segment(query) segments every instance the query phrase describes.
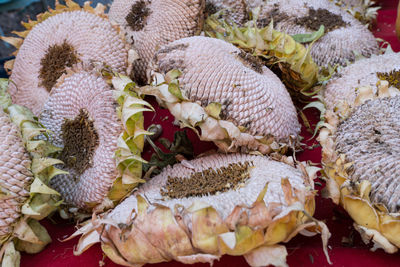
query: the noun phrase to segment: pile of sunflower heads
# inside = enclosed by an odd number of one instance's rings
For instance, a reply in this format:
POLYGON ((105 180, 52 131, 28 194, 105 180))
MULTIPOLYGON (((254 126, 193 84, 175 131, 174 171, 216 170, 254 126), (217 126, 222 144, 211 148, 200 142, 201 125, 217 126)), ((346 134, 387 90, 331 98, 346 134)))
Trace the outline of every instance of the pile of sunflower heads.
POLYGON ((104 254, 116 263, 127 266, 173 261, 189 264, 206 261, 211 264, 225 254, 244 257, 250 266, 287 266, 285 243, 299 234, 307 236, 321 235, 323 251, 329 264, 328 240, 331 235, 325 223, 314 218, 317 191, 314 182, 320 170, 326 185, 326 192, 333 202, 344 207, 354 221, 354 226, 365 242, 393 254, 400 246, 400 193, 399 143, 400 115, 400 56, 388 49, 384 52, 368 28, 374 21, 378 8, 371 1, 293 0, 273 1, 242 0, 114 0, 107 13, 104 5, 91 6, 88 1, 82 6, 69 0, 65 4, 55 3, 55 7, 22 24, 25 30, 1 39, 15 46, 14 59, 5 64, 11 77, 0 81, 0 254, 2 266, 19 266, 21 252, 38 253, 52 240, 39 221, 56 212, 64 219, 75 220, 80 227, 70 238, 81 236, 73 253, 79 255, 96 243, 100 243, 104 254), (145 127, 150 117, 144 114, 160 111, 157 105, 166 108, 175 119, 174 125, 195 132, 200 140, 214 142, 215 150, 193 157, 193 146, 182 132, 176 132, 174 141, 162 140, 169 153, 157 147, 155 140, 162 134, 159 126, 145 127), (299 115, 309 125, 301 110, 303 106, 317 108, 322 112, 315 131, 322 148, 322 168, 296 159, 296 154, 304 148, 299 115), (141 156, 152 148, 155 152, 149 161, 141 156), (148 97, 155 97, 157 104, 149 105, 148 97))

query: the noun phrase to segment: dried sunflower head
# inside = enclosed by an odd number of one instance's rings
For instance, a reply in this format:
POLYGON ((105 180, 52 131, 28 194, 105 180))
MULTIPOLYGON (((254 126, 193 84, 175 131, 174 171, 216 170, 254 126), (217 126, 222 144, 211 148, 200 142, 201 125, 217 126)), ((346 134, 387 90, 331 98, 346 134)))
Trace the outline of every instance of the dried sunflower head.
POLYGON ((154 77, 154 86, 137 88, 140 93, 157 95, 162 102, 180 122, 182 127, 200 128, 199 135, 202 140, 214 141, 218 147, 224 151, 259 151, 263 153, 270 153, 274 151, 285 152, 288 146, 294 146, 298 138, 300 128, 295 108, 285 87, 276 75, 260 63, 257 59, 226 42, 217 39, 204 37, 191 37, 176 41, 164 47, 157 52, 158 72, 154 77))
POLYGON ((371 86, 376 94, 377 89, 376 84, 381 80, 387 80, 390 87, 395 87, 400 89, 400 53, 386 53, 385 55, 373 56, 370 58, 361 59, 350 65, 340 70, 336 76, 331 79, 327 85, 323 93, 325 105, 326 105, 327 109, 333 109, 339 106, 346 105, 353 103, 360 92, 359 88, 363 86, 371 86))
POLYGON ((72 67, 79 62, 98 62, 106 65, 119 72, 125 72, 127 67, 128 53, 124 42, 119 33, 118 29, 112 26, 103 13, 105 7, 99 4, 94 10, 87 2, 83 8, 69 0, 66 6, 57 4, 55 9, 38 15, 37 20, 23 23, 27 31, 15 33, 22 38, 7 37, 2 39, 14 44, 18 49, 15 61, 7 65, 12 71, 10 78, 13 82, 10 86, 10 93, 15 103, 31 108, 35 115, 39 115, 47 98, 58 79, 65 72, 67 67, 72 67))
POLYGON ((322 162, 324 169, 324 173, 327 178, 327 187, 331 198, 337 204, 341 204, 355 221, 354 226, 360 233, 365 243, 375 242, 373 249, 382 248, 389 253, 395 253, 400 246, 400 197, 399 193, 400 179, 400 170, 398 166, 400 151, 399 145, 400 113, 400 91, 394 87, 389 88, 389 82, 381 80, 376 91, 369 86, 361 87, 359 95, 353 100, 349 99, 348 106, 339 106, 335 111, 329 110, 326 114, 327 123, 320 133, 319 140, 322 145, 322 162))
MULTIPOLYGON (((144 182, 141 178, 141 168, 142 160, 140 156, 143 148, 144 136, 142 112, 148 110, 144 106, 148 104, 136 96, 128 86, 115 91, 98 72, 81 67, 77 67, 61 77, 45 105, 39 121, 55 133, 53 144, 62 149, 58 157, 66 162, 64 169, 70 173, 53 178, 52 184, 60 193, 71 212, 76 212, 77 208, 88 211, 93 209, 97 211, 111 207, 140 183, 144 182)), ((116 75, 115 80, 121 79, 116 75)))
MULTIPOLYGON (((95 218, 74 235, 83 234, 77 248, 76 254, 80 254, 96 241, 101 242, 104 253, 117 263, 128 266, 137 264, 154 263, 174 260, 189 264, 200 262, 212 262, 225 254, 234 255, 244 255, 251 266, 267 266, 271 264, 278 266, 286 266, 286 248, 278 243, 288 241, 298 233, 322 232, 324 247, 330 234, 324 224, 311 218, 315 208, 312 174, 308 175, 305 166, 300 163, 296 169, 291 159, 281 158, 282 162, 272 160, 266 157, 240 154, 216 154, 168 167, 102 218, 95 218)), ((315 173, 315 169, 311 167, 308 171, 315 173)))
POLYGON ((141 84, 147 84, 149 77, 148 72, 153 67, 153 57, 157 50, 162 46, 179 39, 199 34, 201 30, 203 22, 203 14, 206 0, 117 0, 112 3, 109 14, 110 19, 119 25, 125 30, 127 42, 131 44, 137 53, 138 58, 134 61, 131 76, 134 81, 141 84))
POLYGON ((320 66, 324 67, 333 66, 337 64, 344 65, 355 60, 355 53, 361 54, 367 57, 378 53, 378 45, 376 39, 366 26, 362 24, 349 14, 345 12, 334 4, 327 0, 284 0, 282 1, 275 0, 262 3, 259 19, 259 26, 266 26, 273 19, 276 29, 292 35, 310 33, 317 31, 323 24, 325 29, 325 35, 320 38, 312 44, 311 51, 312 58, 320 66))
POLYGON ((63 162, 47 157, 52 153, 58 150, 39 136, 47 135, 48 131, 39 124, 28 109, 11 103, 11 99, 7 92, 7 81, 0 78, 0 249, 0 263, 4 266, 19 266, 20 254, 14 249, 31 253, 37 253, 52 241, 46 230, 36 221, 44 218, 57 208, 60 200, 58 193, 49 187, 50 181, 56 174, 64 173, 53 166, 63 162))

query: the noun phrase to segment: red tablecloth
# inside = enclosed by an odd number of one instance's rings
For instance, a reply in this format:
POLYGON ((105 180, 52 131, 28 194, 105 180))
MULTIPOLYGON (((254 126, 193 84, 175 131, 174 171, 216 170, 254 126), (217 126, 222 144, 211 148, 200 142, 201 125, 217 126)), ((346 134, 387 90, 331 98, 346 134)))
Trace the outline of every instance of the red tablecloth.
MULTIPOLYGON (((326 222, 332 234, 329 244, 329 253, 334 266, 400 266, 400 254, 388 255, 381 250, 374 252, 369 251, 369 247, 362 243, 358 234, 352 227, 352 221, 342 209, 333 205, 331 201, 317 196, 317 207, 315 217, 326 222), (354 243, 350 246, 342 243, 342 238, 353 236, 354 243)), ((66 242, 58 241, 68 236, 74 232, 74 225, 63 222, 52 223, 48 220, 43 221, 53 239, 52 243, 41 253, 34 255, 22 254, 21 267, 54 267, 75 266, 98 267, 103 255, 99 245, 94 246, 82 255, 78 257, 74 256, 72 252, 77 239, 66 242)), ((287 259, 290 266, 329 266, 323 253, 319 236, 309 238, 298 236, 286 245, 289 255, 287 259)), ((379 12, 377 25, 374 31, 376 36, 382 38, 391 43, 392 47, 395 51, 400 51, 400 43, 394 35, 394 24, 396 16, 397 0, 381 1, 382 8, 379 12)), ((152 114, 146 114, 146 124, 159 123, 163 125, 164 130, 163 137, 173 140, 173 132, 180 129, 171 126, 173 119, 167 110, 158 110, 156 115, 152 114), (167 115, 169 120, 162 121, 167 115)), ((224 256, 219 261, 214 263, 214 266, 248 266, 243 257, 224 256)), ((189 136, 192 141, 197 154, 214 148, 211 143, 200 142, 194 134, 188 131, 189 136)), ((298 157, 301 160, 310 160, 314 162, 320 162, 320 148, 303 151, 298 157)), ((319 115, 316 111, 309 110, 305 114, 315 123, 319 115)), ((176 262, 152 265, 156 267, 161 267, 184 266, 176 262)), ((119 267, 108 259, 104 259, 106 266, 111 267, 119 267)), ((302 133, 306 140, 310 138, 310 134, 304 128, 302 133)), ((308 144, 315 144, 316 140, 310 140, 308 144)), ((194 266, 209 266, 205 264, 197 264, 194 266)), ((155 105, 154 100, 150 101, 155 105)))

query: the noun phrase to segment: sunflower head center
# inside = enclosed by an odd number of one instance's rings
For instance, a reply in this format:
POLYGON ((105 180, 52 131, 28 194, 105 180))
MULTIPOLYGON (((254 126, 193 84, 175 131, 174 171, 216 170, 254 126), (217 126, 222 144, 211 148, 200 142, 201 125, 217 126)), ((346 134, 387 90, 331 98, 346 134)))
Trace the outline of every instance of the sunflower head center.
POLYGON ((61 45, 56 44, 49 47, 45 55, 41 60, 40 64, 41 66, 39 74, 39 77, 41 81, 41 86, 45 87, 49 92, 53 88, 60 76, 66 72, 66 67, 71 67, 79 61, 73 46, 64 41, 61 45))
POLYGON ((162 196, 177 199, 191 197, 199 197, 207 195, 211 195, 236 189, 245 183, 250 177, 249 170, 253 163, 247 161, 243 163, 232 163, 227 166, 216 169, 215 170, 210 168, 200 172, 195 172, 186 178, 169 176, 166 184, 164 188, 162 188, 160 192, 162 196))
POLYGON ((339 28, 345 27, 349 25, 349 23, 344 21, 341 15, 335 14, 326 9, 322 9, 320 8, 316 10, 313 8, 309 8, 309 12, 307 16, 302 17, 295 19, 295 23, 299 25, 304 26, 311 30, 316 31, 320 28, 321 25, 324 25, 326 32, 332 31, 339 28))
POLYGON ((400 70, 392 70, 392 71, 385 73, 378 72, 377 75, 378 78, 382 80, 386 80, 389 84, 389 86, 394 87, 398 89, 400 89, 400 70))
POLYGON ((130 27, 133 31, 139 31, 143 29, 146 24, 146 20, 149 15, 150 15, 151 11, 148 7, 147 3, 143 0, 141 0, 136 2, 131 6, 131 10, 125 18, 126 21, 130 27))
POLYGON ((81 174, 92 165, 92 158, 96 148, 97 148, 99 140, 97 132, 94 126, 94 122, 90 118, 88 113, 85 109, 81 109, 77 117, 73 119, 66 119, 61 127, 63 140, 64 144, 64 148, 61 154, 61 160, 63 160, 66 166, 75 170, 79 174, 81 174))

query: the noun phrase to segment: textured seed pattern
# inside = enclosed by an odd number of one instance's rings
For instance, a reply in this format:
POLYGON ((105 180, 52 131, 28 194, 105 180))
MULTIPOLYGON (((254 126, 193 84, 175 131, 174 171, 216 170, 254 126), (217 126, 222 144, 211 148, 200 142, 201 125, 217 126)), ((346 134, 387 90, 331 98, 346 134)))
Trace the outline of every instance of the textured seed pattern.
POLYGON ((84 62, 97 62, 104 63, 119 72, 125 72, 127 65, 127 52, 125 46, 118 33, 107 20, 91 13, 80 11, 75 11, 71 12, 65 12, 51 17, 45 20, 34 27, 28 35, 20 48, 14 64, 11 79, 15 83, 10 83, 9 91, 12 96, 14 103, 29 107, 35 115, 39 115, 45 102, 49 96, 48 90, 41 85, 43 81, 39 78, 41 67, 41 60, 45 57, 49 47, 56 45, 61 45, 65 42, 72 46, 77 55, 78 59, 84 62))
POLYGON ((327 33, 313 44, 311 50, 311 54, 315 62, 320 66, 326 67, 330 65, 334 66, 335 64, 344 65, 349 61, 355 61, 354 51, 355 51, 367 57, 378 53, 378 46, 374 36, 368 29, 348 13, 342 10, 337 6, 327 0, 274 0, 265 2, 261 1, 252 1, 248 0, 250 8, 259 5, 263 6, 260 15, 260 19, 269 18, 278 7, 279 13, 283 14, 289 19, 279 21, 275 26, 277 30, 291 34, 310 33, 314 31, 304 26, 299 25, 295 22, 300 18, 308 16, 311 7, 315 10, 324 9, 334 14, 341 16, 343 20, 348 26, 335 29, 327 33))
POLYGON ((67 167, 76 169, 75 170, 80 174, 90 166, 92 165, 92 156, 98 144, 98 134, 94 127, 93 122, 89 117, 89 115, 86 109, 81 109, 77 117, 72 120, 66 119, 62 125, 61 128, 64 147, 61 155, 61 159, 67 167))
MULTIPOLYGON (((81 70, 81 71, 70 74, 57 86, 53 90, 51 95, 45 105, 44 110, 40 117, 40 122, 48 129, 54 132, 54 144, 60 147, 64 147, 62 127, 66 120, 72 120, 79 116, 82 109, 86 111, 89 119, 93 122, 92 128, 96 131, 98 138, 98 143, 91 157, 91 164, 80 174, 73 168, 64 167, 71 175, 60 175, 52 179, 51 183, 52 187, 60 193, 67 203, 81 208, 85 208, 87 203, 101 203, 107 194, 118 174, 114 157, 114 153, 117 147, 117 138, 121 134, 122 130, 121 122, 118 120, 116 112, 116 104, 113 97, 113 92, 108 84, 97 74, 81 70)), ((76 136, 76 142, 79 143, 86 140, 81 140, 82 136, 76 136)))
POLYGON ((176 41, 160 50, 156 56, 159 63, 159 70, 164 73, 174 69, 180 69, 183 73, 179 80, 180 88, 191 101, 197 101, 205 107, 213 101, 222 104, 221 118, 232 121, 238 126, 245 126, 250 134, 263 136, 272 135, 278 139, 284 139, 292 135, 297 136, 300 128, 294 106, 286 89, 278 77, 265 66, 261 67, 262 74, 253 70, 255 62, 247 60, 241 56, 241 50, 228 43, 217 39, 202 37, 192 37, 176 41))
MULTIPOLYGON (((194 169, 188 168, 181 164, 177 164, 172 167, 165 168, 162 173, 156 176, 142 186, 136 193, 147 197, 146 198, 149 203, 155 203, 167 206, 173 210, 178 205, 188 208, 193 202, 198 201, 212 205, 222 217, 223 220, 232 212, 235 206, 240 205, 249 207, 254 203, 262 189, 268 183, 268 189, 264 199, 265 203, 281 203, 283 208, 287 205, 281 187, 281 178, 288 178, 293 188, 301 190, 305 188, 304 177, 300 171, 286 164, 270 160, 266 157, 241 154, 217 154, 206 157, 198 158, 190 162, 194 169), (219 169, 234 164, 246 162, 252 162, 254 166, 249 169, 250 177, 242 187, 236 188, 219 194, 177 199, 171 199, 165 198, 161 195, 160 190, 165 187, 169 176, 183 179, 187 179, 197 172, 203 172, 210 169, 217 171, 219 169)), ((125 200, 120 204, 111 212, 110 217, 117 222, 127 223, 133 209, 136 209, 136 194, 135 194, 125 200)))
POLYGON ((211 15, 221 10, 224 10, 226 16, 230 21, 235 23, 238 25, 242 25, 249 19, 248 15, 246 7, 247 7, 245 1, 243 0, 206 0, 206 11, 207 15, 211 15))
POLYGON ((29 156, 24 147, 19 130, 11 121, 8 115, 6 114, 0 108, 0 188, 2 196, 0 196, 0 238, 12 232, 12 226, 21 215, 21 207, 28 198, 30 193, 27 189, 33 179, 33 175, 30 171, 31 163, 29 156))
POLYGON ((127 34, 127 40, 137 52, 140 58, 134 62, 131 76, 136 83, 145 84, 149 78, 146 73, 152 66, 152 61, 155 53, 160 47, 178 39, 195 35, 200 33, 205 5, 204 0, 154 0, 150 1, 136 0, 115 0, 110 9, 109 18, 124 28, 127 34), (138 2, 145 2, 146 6, 149 10, 148 17, 144 18, 144 26, 142 30, 137 31, 128 24, 127 18, 130 12, 132 12, 131 7, 138 2))
POLYGON ((342 122, 338 129, 336 136, 336 148, 338 152, 346 155, 346 160, 350 162, 354 162, 351 178, 354 181, 369 180, 372 185, 371 196, 372 203, 381 203, 385 205, 390 212, 400 212, 400 168, 399 164, 400 160, 400 96, 388 98, 381 98, 368 101, 355 109, 349 118, 342 122))
POLYGON ((208 194, 212 195, 220 192, 224 192, 236 187, 245 182, 249 177, 249 169, 252 164, 248 162, 243 163, 229 164, 230 165, 219 168, 215 170, 211 169, 205 170, 201 172, 197 172, 184 179, 177 177, 173 177, 169 176, 165 188, 161 189, 161 193, 163 196, 167 196, 171 198, 179 198, 197 196, 203 196, 208 194))
POLYGON ((342 69, 334 78, 330 80, 324 92, 324 100, 328 109, 332 109, 342 101, 346 100, 350 103, 353 103, 357 95, 356 88, 363 86, 370 86, 376 91, 376 84, 379 80, 377 73, 389 73, 394 70, 400 70, 400 53, 390 53, 385 55, 373 56, 368 59, 362 59, 342 69))

